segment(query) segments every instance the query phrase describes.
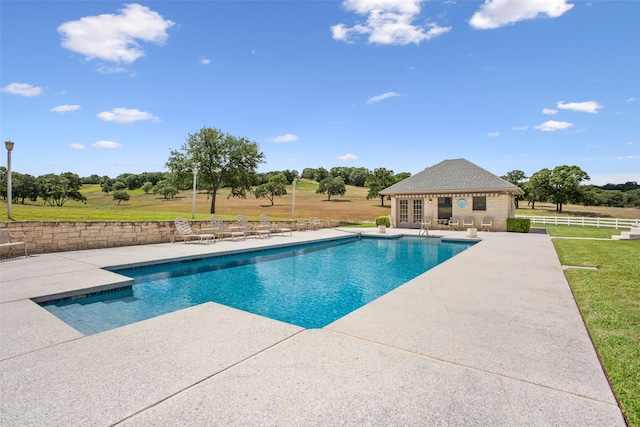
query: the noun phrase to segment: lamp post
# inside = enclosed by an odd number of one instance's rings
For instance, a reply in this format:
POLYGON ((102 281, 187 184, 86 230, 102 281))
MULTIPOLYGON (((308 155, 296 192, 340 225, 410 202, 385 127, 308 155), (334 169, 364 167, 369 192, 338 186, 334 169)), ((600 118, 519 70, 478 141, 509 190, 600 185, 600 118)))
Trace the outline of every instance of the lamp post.
POLYGON ((10 141, 5 141, 5 145, 8 153, 7 156, 7 199, 8 219, 12 220, 12 193, 11 170, 11 152, 14 147, 14 142, 10 141))
POLYGON ((296 185, 298 181, 297 179, 294 179, 293 182, 292 202, 292 214, 291 216, 292 220, 295 219, 295 213, 294 215, 295 209, 295 195, 296 185))
POLYGON ((192 169, 193 177, 193 187, 192 208, 192 219, 196 218, 195 217, 196 194, 196 179, 198 171, 197 167, 192 169))

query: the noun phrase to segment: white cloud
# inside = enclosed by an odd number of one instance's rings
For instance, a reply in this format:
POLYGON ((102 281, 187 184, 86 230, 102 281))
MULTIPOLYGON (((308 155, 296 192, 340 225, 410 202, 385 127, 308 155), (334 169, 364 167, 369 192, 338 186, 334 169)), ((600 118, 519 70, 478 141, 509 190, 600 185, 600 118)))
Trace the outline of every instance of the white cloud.
POLYGON ((131 63, 145 55, 138 41, 149 42, 159 44, 165 43, 168 37, 166 30, 176 24, 170 20, 166 20, 159 14, 148 7, 137 4, 127 4, 115 14, 105 14, 94 16, 85 16, 76 21, 69 21, 60 25, 57 29, 62 39, 62 47, 85 56, 88 61, 96 58, 115 63, 131 63))
POLYGON ((11 83, 0 90, 8 93, 21 96, 32 97, 39 96, 43 94, 43 90, 41 87, 35 86, 25 83, 11 83))
POLYGON ((490 132, 486 134, 488 135, 487 136, 494 138, 492 137, 498 137, 502 134, 499 132, 490 132))
POLYGON ((474 29, 495 29, 507 25, 511 25, 524 20, 536 19, 542 17, 556 18, 573 8, 574 5, 567 3, 567 0, 485 0, 484 4, 474 14, 468 22, 474 29))
POLYGON ((558 121, 550 120, 534 127, 537 129, 543 131, 554 131, 567 129, 574 124, 564 121, 558 121))
POLYGON ((604 108, 595 101, 591 101, 574 103, 565 103, 562 101, 560 101, 555 105, 560 109, 575 111, 580 112, 597 113, 599 109, 604 108))
POLYGON ((84 145, 76 143, 73 143, 69 145, 69 148, 73 150, 84 150, 86 147, 84 145))
POLYGON ((342 4, 344 8, 362 16, 367 16, 367 23, 359 23, 350 28, 341 23, 331 27, 333 39, 352 43, 352 36, 367 35, 369 43, 388 45, 404 45, 412 43, 418 44, 423 41, 437 37, 450 31, 452 27, 441 27, 434 23, 430 23, 423 26, 415 25, 413 21, 421 11, 421 4, 424 0, 344 0, 342 4))
POLYGON ((513 127, 511 128, 512 130, 517 131, 522 131, 527 130, 529 126, 527 125, 523 125, 525 126, 513 127))
POLYGON ((377 95, 372 97, 367 100, 367 104, 371 104, 382 101, 382 100, 393 97, 402 96, 404 95, 399 93, 391 91, 393 92, 387 92, 380 95, 377 95))
POLYGON ((72 112, 76 111, 80 109, 80 105, 61 105, 54 107, 49 110, 50 112, 63 113, 68 112, 72 112))
POLYGON ((201 65, 209 65, 211 61, 210 59, 206 58, 201 58, 200 61, 199 61, 201 65))
POLYGON ((99 64, 96 69, 97 69, 97 71, 103 74, 112 74, 125 73, 129 71, 126 68, 118 66, 111 66, 103 64, 99 64))
POLYGON ((92 143, 92 147, 96 148, 113 149, 118 148, 122 145, 121 144, 113 141, 103 140, 102 141, 98 141, 93 144, 92 143))
POLYGON ((640 159, 640 156, 620 156, 615 158, 617 159, 615 160, 628 160, 633 159, 631 160, 640 159))
POLYGON ((104 121, 110 122, 123 123, 133 123, 139 121, 148 120, 156 122, 160 120, 152 114, 135 109, 115 108, 110 111, 100 112, 102 113, 97 114, 97 117, 104 121))
POLYGON ((277 143, 281 143, 292 142, 298 140, 298 136, 289 133, 272 138, 269 138, 266 140, 272 142, 277 143))
POLYGON ((552 115, 557 114, 558 110, 554 109, 544 108, 542 111, 542 113, 548 115, 552 115))
POLYGON ((633 102, 640 101, 640 98, 635 97, 631 97, 627 99, 627 102, 633 102))
POLYGON ((350 153, 347 153, 347 154, 337 157, 337 160, 341 161, 345 161, 354 160, 358 159, 358 156, 355 155, 350 153))

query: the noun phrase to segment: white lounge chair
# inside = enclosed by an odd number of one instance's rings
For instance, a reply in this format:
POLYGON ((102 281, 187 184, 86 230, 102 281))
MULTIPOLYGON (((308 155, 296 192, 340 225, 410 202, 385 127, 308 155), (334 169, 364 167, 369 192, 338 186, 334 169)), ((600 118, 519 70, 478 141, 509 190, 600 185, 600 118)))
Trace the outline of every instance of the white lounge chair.
POLYGON ((308 224, 308 228, 312 230, 319 230, 321 227, 322 229, 322 221, 316 217, 310 217, 309 220, 308 224))
POLYGON ((178 235, 177 237, 182 238, 185 243, 192 240, 199 240, 200 243, 204 243, 215 242, 215 235, 210 233, 198 234, 194 233, 189 224, 187 220, 183 218, 176 218, 174 222, 178 235))
POLYGON ((460 218, 457 216, 452 216, 450 220, 449 219, 449 224, 448 224, 451 229, 455 230, 460 227, 460 218))
POLYGON ((210 220, 212 228, 208 229, 203 229, 204 232, 210 230, 217 236, 215 237, 223 239, 226 238, 231 238, 231 240, 237 240, 241 239, 244 240, 246 236, 243 231, 233 230, 226 228, 222 219, 219 215, 213 214, 210 220))
POLYGON ((474 226, 475 221, 473 216, 465 216, 463 220, 463 228, 473 228, 474 226))
POLYGON ((8 249, 7 257, 10 257, 12 252, 13 248, 19 246, 24 246, 25 257, 28 257, 27 250, 27 244, 25 235, 19 236, 13 233, 6 229, 0 229, 0 247, 7 247, 8 249))
POLYGON ((272 224, 267 214, 261 214, 260 219, 261 227, 264 229, 270 230, 271 233, 281 233, 284 237, 285 233, 289 233, 289 235, 292 235, 292 231, 291 228, 281 227, 277 226, 276 224, 272 224))
POLYGON ((258 227, 260 228, 253 227, 248 221, 245 215, 239 213, 237 216, 238 227, 238 231, 242 231, 249 236, 253 235, 260 238, 270 238, 270 230, 265 229, 258 227))
POLYGON ((421 227, 419 231, 419 236, 425 236, 425 237, 429 235, 429 228, 431 227, 432 223, 432 218, 430 217, 424 217, 421 223, 421 227))

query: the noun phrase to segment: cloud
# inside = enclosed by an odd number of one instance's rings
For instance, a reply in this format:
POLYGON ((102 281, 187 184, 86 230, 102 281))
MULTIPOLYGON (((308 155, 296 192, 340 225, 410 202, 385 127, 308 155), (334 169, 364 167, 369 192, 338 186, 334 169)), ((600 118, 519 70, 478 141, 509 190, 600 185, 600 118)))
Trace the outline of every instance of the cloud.
POLYGON ((354 160, 358 159, 358 156, 355 155, 350 153, 347 153, 347 154, 337 157, 337 160, 341 161, 345 161, 354 160))
POLYGON ((633 102, 640 101, 640 98, 635 97, 631 97, 626 100, 628 102, 633 102))
POLYGON ((272 142, 277 143, 281 143, 292 142, 298 140, 298 136, 289 133, 272 138, 269 138, 266 140, 272 142))
POLYGON ((512 130, 517 131, 522 131, 527 130, 529 126, 527 125, 523 125, 525 126, 513 127, 511 128, 512 130))
POLYGON ((352 38, 359 35, 368 36, 368 43, 387 45, 406 45, 412 43, 418 44, 424 41, 437 37, 450 31, 452 27, 442 27, 430 22, 423 26, 415 25, 413 21, 421 11, 421 4, 424 0, 344 0, 342 6, 346 9, 362 16, 367 16, 367 23, 359 23, 350 28, 341 23, 331 27, 332 37, 337 40, 353 43, 352 38))
POLYGON ((556 18, 573 8, 574 5, 567 3, 567 0, 485 0, 484 4, 474 14, 468 22, 473 28, 482 30, 499 28, 506 25, 512 25, 520 21, 535 19, 543 17, 556 18))
POLYGON ((148 120, 156 122, 160 119, 156 117, 149 113, 137 110, 137 109, 115 108, 110 111, 101 112, 96 116, 103 121, 121 123, 133 123, 139 121, 148 120))
POLYGON ((110 66, 103 64, 99 64, 96 68, 99 73, 106 74, 114 74, 130 72, 126 68, 118 66, 110 66))
POLYGON ((631 160, 640 159, 640 156, 620 156, 615 158, 617 159, 615 160, 628 160, 633 159, 631 160))
POLYGON ((206 58, 201 58, 200 61, 199 61, 201 65, 209 65, 211 61, 210 59, 206 58))
POLYGON ((574 124, 564 121, 558 121, 550 120, 534 127, 537 129, 543 131, 553 132, 554 131, 567 129, 574 124))
POLYGON ((43 94, 43 90, 41 87, 35 86, 25 83, 12 83, 2 88, 2 92, 6 92, 11 94, 29 97, 39 96, 43 94))
POLYGON ((132 63, 145 54, 138 41, 164 44, 168 38, 167 29, 176 24, 170 20, 166 20, 148 7, 137 4, 127 4, 115 14, 105 14, 94 16, 85 16, 76 21, 69 21, 62 24, 57 28, 62 40, 62 47, 83 55, 87 60, 98 59, 118 63, 132 63))
POLYGON ((558 110, 554 109, 544 108, 542 111, 542 113, 548 115, 552 115, 557 114, 558 110))
POLYGON ((498 137, 502 134, 499 132, 490 132, 486 134, 488 135, 487 136, 494 138, 492 137, 498 137))
POLYGON ((101 140, 103 141, 98 141, 93 144, 92 143, 92 147, 102 149, 113 149, 118 148, 122 145, 121 144, 113 141, 101 140))
POLYGON ((568 110, 580 112, 597 113, 599 109, 604 108, 595 101, 591 101, 574 103, 564 103, 563 101, 559 101, 556 105, 560 109, 568 110))
POLYGON ((80 105, 61 105, 54 107, 49 110, 50 112, 63 113, 68 112, 72 112, 76 111, 80 109, 80 105))
POLYGON ((83 150, 87 148, 84 145, 76 143, 73 143, 69 145, 69 148, 73 150, 83 150))
POLYGON ((383 94, 374 96, 370 98, 367 100, 367 104, 371 104, 382 101, 382 100, 393 97, 402 96, 404 95, 399 93, 391 91, 393 92, 387 92, 383 94))

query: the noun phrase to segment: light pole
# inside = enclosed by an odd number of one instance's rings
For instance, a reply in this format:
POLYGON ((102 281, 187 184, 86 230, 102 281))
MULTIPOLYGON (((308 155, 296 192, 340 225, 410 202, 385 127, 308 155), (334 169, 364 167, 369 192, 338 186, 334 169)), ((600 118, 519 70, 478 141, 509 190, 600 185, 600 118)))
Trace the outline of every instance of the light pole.
POLYGON ((5 141, 5 145, 8 153, 7 156, 7 199, 8 219, 12 219, 12 193, 11 170, 11 152, 14 147, 14 142, 10 141, 5 141))
POLYGON ((292 214, 291 216, 292 220, 295 219, 295 213, 294 215, 295 209, 295 195, 296 185, 298 181, 299 180, 295 179, 293 181, 292 201, 292 214))
POLYGON ((198 171, 197 167, 192 169, 193 177, 193 187, 192 208, 192 219, 196 218, 195 217, 196 194, 196 179, 198 171))

